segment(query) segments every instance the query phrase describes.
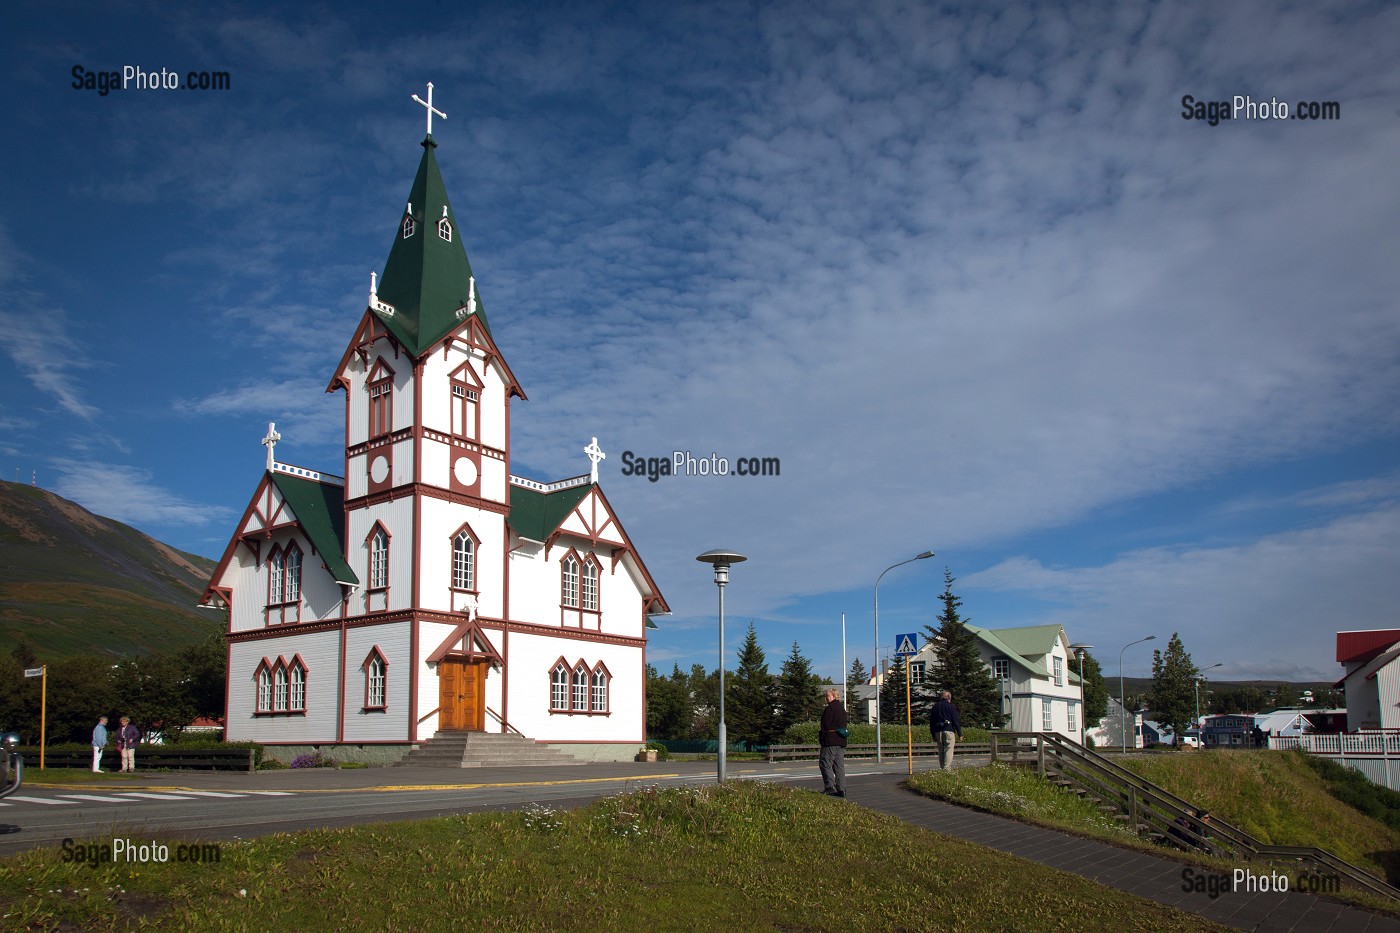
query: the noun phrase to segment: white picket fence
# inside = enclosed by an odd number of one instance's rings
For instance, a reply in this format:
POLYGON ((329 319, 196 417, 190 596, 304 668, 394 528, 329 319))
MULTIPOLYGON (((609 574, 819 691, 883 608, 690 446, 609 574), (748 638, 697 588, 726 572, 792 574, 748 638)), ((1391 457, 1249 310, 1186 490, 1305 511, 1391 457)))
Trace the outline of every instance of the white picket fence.
POLYGON ((1339 763, 1360 771, 1373 782, 1400 791, 1400 730, 1379 730, 1345 734, 1322 734, 1295 736, 1269 736, 1269 749, 1300 749, 1309 753, 1335 759, 1339 763))

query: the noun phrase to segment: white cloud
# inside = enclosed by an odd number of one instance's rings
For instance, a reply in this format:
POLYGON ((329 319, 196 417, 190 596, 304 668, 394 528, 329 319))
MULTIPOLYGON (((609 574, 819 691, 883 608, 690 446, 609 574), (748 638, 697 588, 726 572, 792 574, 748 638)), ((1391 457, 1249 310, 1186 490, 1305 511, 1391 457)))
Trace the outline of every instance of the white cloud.
MULTIPOLYGON (((1026 557, 1012 558, 958 580, 959 593, 1012 593, 1041 600, 1044 609, 1033 613, 1036 624, 1063 623, 1073 639, 1097 644, 1096 657, 1116 670, 1115 652, 1132 640, 1154 633, 1162 644, 1177 631, 1199 667, 1224 661, 1218 676, 1233 679, 1266 676, 1332 680, 1341 673, 1332 661, 1335 631, 1390 625, 1400 596, 1400 580, 1393 574, 1394 556, 1400 548, 1400 506, 1392 502, 1313 527, 1266 536, 1239 546, 1154 548, 1127 553, 1100 567, 1057 567, 1026 557)), ((1149 644, 1130 667, 1140 672, 1151 649, 1149 644)))
POLYGON ((137 467, 70 461, 58 461, 53 464, 60 477, 52 488, 60 495, 80 503, 92 512, 138 527, 163 526, 201 526, 211 523, 227 523, 235 517, 229 508, 192 502, 154 483, 151 471, 137 467))

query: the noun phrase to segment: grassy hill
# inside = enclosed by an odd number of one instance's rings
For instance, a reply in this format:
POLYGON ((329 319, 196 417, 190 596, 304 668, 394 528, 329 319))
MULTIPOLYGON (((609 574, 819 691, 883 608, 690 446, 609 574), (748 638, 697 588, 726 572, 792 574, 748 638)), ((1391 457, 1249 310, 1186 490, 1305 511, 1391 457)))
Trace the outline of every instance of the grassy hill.
POLYGON ((23 638, 47 661, 82 654, 118 656, 137 655, 199 643, 222 624, 217 614, 194 609, 215 566, 210 560, 178 551, 124 524, 94 514, 69 500, 32 486, 0 480, 0 648, 6 649, 23 638))
POLYGON ((1267 842, 1279 845, 1319 846, 1394 883, 1400 880, 1400 833, 1333 797, 1299 753, 1290 752, 1222 750, 1163 754, 1126 759, 1122 763, 1144 777, 1267 842))

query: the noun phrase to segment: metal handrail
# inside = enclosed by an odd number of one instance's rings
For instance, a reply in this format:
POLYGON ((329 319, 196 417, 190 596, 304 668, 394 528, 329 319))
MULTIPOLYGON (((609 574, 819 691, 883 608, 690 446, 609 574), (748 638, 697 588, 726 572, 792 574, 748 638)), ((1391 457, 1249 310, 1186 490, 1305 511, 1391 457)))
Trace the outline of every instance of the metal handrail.
POLYGON ((507 730, 516 734, 522 736, 525 734, 506 721, 490 707, 485 707, 485 712, 489 714, 507 730))
POLYGON ((1134 832, 1140 831, 1140 827, 1175 829, 1208 846, 1225 839, 1243 854, 1265 861, 1286 859, 1308 861, 1331 870, 1370 892, 1390 899, 1400 899, 1400 889, 1324 849, 1312 846, 1283 846, 1266 843, 1243 830, 1213 818, 1210 827, 1214 836, 1207 838, 1190 829, 1181 830, 1173 821, 1178 818, 1193 819, 1200 809, 1101 755, 1057 733, 1002 733, 993 734, 991 758, 997 760, 997 737, 1031 741, 1036 747, 1037 770, 1043 777, 1047 770, 1047 749, 1051 750, 1051 764, 1063 777, 1083 787, 1090 793, 1103 793, 1106 781, 1114 790, 1107 796, 1127 814, 1134 832))

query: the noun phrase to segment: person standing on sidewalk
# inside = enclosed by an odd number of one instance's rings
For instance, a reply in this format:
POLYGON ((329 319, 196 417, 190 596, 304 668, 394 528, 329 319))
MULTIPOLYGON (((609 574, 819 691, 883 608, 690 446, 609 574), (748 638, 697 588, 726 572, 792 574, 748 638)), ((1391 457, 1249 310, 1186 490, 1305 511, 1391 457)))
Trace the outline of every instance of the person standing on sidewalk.
POLYGON ((119 721, 120 727, 117 733, 116 742, 120 757, 122 772, 134 772, 135 751, 140 739, 140 730, 135 726, 131 724, 129 717, 122 716, 119 721))
POLYGON ((939 745, 940 768, 946 770, 951 767, 955 748, 955 739, 962 739, 959 711, 952 701, 951 691, 944 690, 933 708, 930 718, 930 727, 933 740, 939 745))
POLYGON ((108 731, 106 727, 108 720, 107 716, 100 716, 92 734, 93 757, 92 772, 101 773, 101 757, 108 740, 108 731))
POLYGON ((848 718, 844 705, 840 701, 840 690, 830 688, 826 693, 828 703, 821 716, 819 739, 820 748, 819 766, 826 794, 845 798, 844 752, 848 741, 848 718))

